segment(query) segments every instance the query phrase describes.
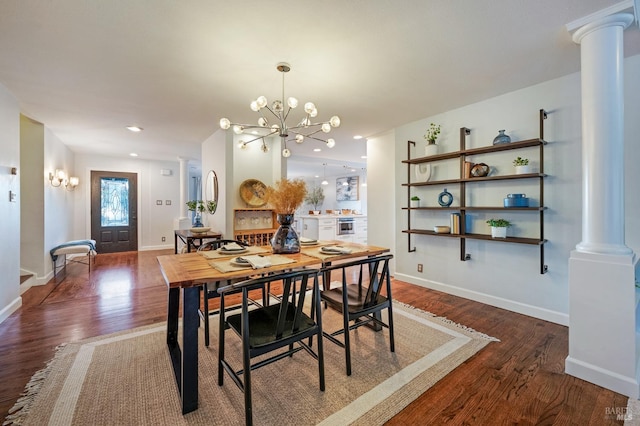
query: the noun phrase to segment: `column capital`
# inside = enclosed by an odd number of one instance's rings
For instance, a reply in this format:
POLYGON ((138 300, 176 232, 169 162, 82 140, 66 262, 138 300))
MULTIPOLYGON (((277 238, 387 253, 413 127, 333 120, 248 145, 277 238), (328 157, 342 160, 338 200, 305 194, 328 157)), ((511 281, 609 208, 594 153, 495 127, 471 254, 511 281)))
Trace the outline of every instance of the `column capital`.
POLYGON ((580 21, 574 21, 574 23, 568 24, 567 28, 570 32, 576 30, 573 34, 572 38, 575 43, 580 44, 583 38, 587 35, 603 28, 617 26, 621 26, 624 31, 634 20, 633 14, 629 13, 617 13, 612 15, 602 16, 598 16, 592 15, 593 19, 590 20, 586 19, 581 20, 582 26, 577 27, 575 23, 580 21))

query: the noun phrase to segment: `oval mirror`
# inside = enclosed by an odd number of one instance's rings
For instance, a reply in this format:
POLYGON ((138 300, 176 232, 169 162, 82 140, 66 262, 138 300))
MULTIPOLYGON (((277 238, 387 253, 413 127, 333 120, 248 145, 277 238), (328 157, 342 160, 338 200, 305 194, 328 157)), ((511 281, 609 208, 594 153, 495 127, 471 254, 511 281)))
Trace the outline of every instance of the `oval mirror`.
POLYGON ((218 202, 218 180, 215 171, 210 170, 207 175, 205 183, 205 191, 204 195, 205 205, 206 211, 210 214, 214 214, 217 208, 218 202))

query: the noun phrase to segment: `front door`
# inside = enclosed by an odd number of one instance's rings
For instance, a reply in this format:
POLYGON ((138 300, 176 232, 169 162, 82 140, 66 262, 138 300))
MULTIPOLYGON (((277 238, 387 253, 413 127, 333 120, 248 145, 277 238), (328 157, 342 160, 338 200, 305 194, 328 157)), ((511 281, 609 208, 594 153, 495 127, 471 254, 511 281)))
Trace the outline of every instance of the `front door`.
POLYGON ((128 251, 137 251, 137 174, 131 173, 91 171, 91 238, 95 240, 98 253, 108 253, 128 251))

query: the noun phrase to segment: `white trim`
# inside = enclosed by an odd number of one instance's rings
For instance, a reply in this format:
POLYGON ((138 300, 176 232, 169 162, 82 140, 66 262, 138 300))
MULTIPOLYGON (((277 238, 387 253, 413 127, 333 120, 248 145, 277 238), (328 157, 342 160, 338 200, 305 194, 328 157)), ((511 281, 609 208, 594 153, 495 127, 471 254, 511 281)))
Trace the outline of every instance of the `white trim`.
MULTIPOLYGON (((634 9, 634 0, 624 0, 624 1, 600 10, 591 14, 575 20, 567 24, 566 25, 566 29, 570 33, 583 26, 619 12, 626 11, 629 9, 634 9)), ((639 0, 635 0, 636 4, 639 0)), ((636 20, 637 18, 637 10, 636 12, 636 20)))
POLYGON ((562 325, 567 327, 569 323, 569 318, 568 314, 543 308, 498 297, 465 289, 447 284, 421 279, 405 274, 396 273, 394 277, 400 280, 427 288, 440 291, 457 296, 469 299, 514 312, 562 325))
POLYGON ((565 359, 565 373, 629 397, 637 399, 639 396, 640 387, 637 378, 624 376, 589 363, 584 362, 570 356, 565 359))
POLYGON ((0 323, 1 323, 8 318, 11 314, 19 309, 22 305, 22 299, 23 298, 19 297, 15 299, 3 309, 0 312, 0 323))

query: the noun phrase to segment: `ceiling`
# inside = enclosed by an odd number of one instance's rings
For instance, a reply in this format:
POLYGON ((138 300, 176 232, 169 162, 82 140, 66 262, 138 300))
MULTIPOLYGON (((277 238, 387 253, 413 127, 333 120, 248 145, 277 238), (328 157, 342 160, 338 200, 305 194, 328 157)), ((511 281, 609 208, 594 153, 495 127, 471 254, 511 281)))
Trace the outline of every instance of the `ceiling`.
MULTIPOLYGON (((461 106, 579 71, 580 51, 564 25, 621 2, 614 0, 401 0, 277 0, 226 1, 124 0, 95 1, 77 0, 5 0, 0 3, 0 82, 17 98, 23 114, 48 126, 73 152, 125 157, 135 151, 141 159, 174 160, 179 156, 200 159, 200 144, 219 128, 218 121, 224 116, 235 122, 255 123, 259 115, 249 109, 249 102, 261 94, 272 100, 281 97, 282 77, 275 65, 283 60, 293 67, 285 79, 286 96, 296 96, 300 102, 314 101, 321 121, 338 114, 343 124, 328 135, 337 141, 333 150, 314 140, 292 145, 289 170, 293 176, 321 172, 323 163, 361 167, 367 139, 353 140, 354 134, 370 137, 400 125, 461 106), (142 133, 131 133, 124 128, 131 124, 145 128, 142 133), (319 153, 311 151, 318 146, 324 149, 319 153)), ((625 56, 640 54, 640 32, 635 25, 625 32, 625 56)))

